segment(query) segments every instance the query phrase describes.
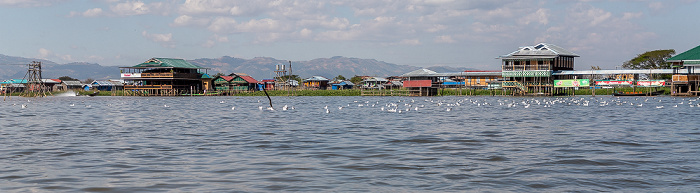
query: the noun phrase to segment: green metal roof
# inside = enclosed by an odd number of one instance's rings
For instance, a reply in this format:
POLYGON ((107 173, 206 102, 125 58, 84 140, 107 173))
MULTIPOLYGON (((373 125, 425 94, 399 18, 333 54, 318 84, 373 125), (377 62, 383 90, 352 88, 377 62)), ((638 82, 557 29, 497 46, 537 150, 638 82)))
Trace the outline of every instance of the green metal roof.
POLYGON ((203 67, 198 66, 191 63, 183 59, 163 58, 152 58, 143 63, 137 65, 132 67, 139 68, 159 68, 157 67, 166 68, 180 68, 199 69, 203 69, 203 67))
POLYGON ((700 60, 700 46, 698 46, 682 53, 667 59, 667 62, 678 62, 688 60, 700 60))

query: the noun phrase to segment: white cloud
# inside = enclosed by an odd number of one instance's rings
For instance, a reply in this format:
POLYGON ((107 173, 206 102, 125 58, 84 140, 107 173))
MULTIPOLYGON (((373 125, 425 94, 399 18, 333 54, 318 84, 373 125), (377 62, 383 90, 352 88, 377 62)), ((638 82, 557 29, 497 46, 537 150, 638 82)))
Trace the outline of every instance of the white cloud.
POLYGON ((237 22, 234 18, 228 17, 216 17, 210 24, 207 29, 216 33, 230 33, 232 26, 237 24, 237 22))
POLYGON ((89 9, 82 13, 82 16, 87 17, 96 17, 102 15, 103 11, 101 8, 92 8, 94 9, 89 9))
POLYGON ((149 13, 149 9, 147 5, 144 3, 140 1, 126 1, 128 2, 121 3, 115 4, 117 5, 110 6, 111 11, 116 14, 122 16, 126 16, 141 15, 149 13))
POLYGON ((437 43, 454 43, 456 42, 451 36, 447 35, 443 35, 441 36, 437 36, 434 41, 437 43))
POLYGON ((624 20, 635 19, 639 18, 643 16, 643 13, 639 12, 635 13, 625 12, 624 14, 623 12, 623 16, 622 19, 624 20))
POLYGON ((63 55, 57 54, 52 51, 45 48, 41 48, 38 50, 38 54, 36 57, 41 59, 57 61, 58 62, 74 62, 74 61, 71 55, 63 55))
POLYGON ((169 48, 175 47, 173 38, 172 33, 162 34, 148 33, 147 31, 143 31, 142 34, 142 36, 149 40, 160 44, 165 47, 171 47, 169 48))
POLYGON ((48 6, 65 1, 66 0, 0 0, 0 6, 8 6, 29 7, 33 7, 48 6))
POLYGON ((197 18, 187 15, 181 15, 176 18, 171 25, 172 26, 205 26, 209 24, 210 20, 211 19, 205 18, 197 18))
POLYGON ((418 39, 404 39, 399 42, 400 45, 421 45, 421 41, 418 39))

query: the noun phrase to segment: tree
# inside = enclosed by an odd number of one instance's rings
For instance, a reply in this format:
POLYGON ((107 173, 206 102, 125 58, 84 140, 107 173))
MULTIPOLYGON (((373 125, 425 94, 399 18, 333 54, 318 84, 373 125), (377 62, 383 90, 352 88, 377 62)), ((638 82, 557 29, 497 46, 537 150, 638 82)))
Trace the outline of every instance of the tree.
POLYGON ((226 75, 220 72, 218 72, 218 73, 213 76, 213 77, 224 76, 226 75))
POLYGON ((363 80, 363 78, 359 76, 355 76, 351 78, 350 81, 354 84, 359 85, 359 82, 360 84, 363 80))
POLYGON ((642 54, 640 54, 636 57, 630 60, 625 62, 622 67, 630 69, 667 69, 671 68, 670 63, 667 63, 666 60, 675 54, 675 50, 671 49, 666 50, 660 50, 648 51, 642 54))
POLYGON ((80 80, 67 76, 64 76, 57 78, 62 81, 78 81, 80 80))
POLYGON ((89 78, 87 79, 82 83, 88 84, 92 83, 94 80, 94 79, 89 78))
POLYGON ((339 75, 333 79, 337 81, 340 80, 348 80, 344 77, 345 76, 339 75))

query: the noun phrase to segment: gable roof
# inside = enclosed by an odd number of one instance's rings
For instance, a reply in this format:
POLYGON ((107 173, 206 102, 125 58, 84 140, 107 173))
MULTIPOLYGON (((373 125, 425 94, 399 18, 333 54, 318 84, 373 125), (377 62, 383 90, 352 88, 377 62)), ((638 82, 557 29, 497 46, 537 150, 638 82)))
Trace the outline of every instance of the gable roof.
POLYGON ((700 64, 700 46, 696 47, 682 53, 672 57, 666 60, 668 62, 683 62, 683 64, 700 64))
POLYGON ((354 86, 355 84, 350 81, 344 80, 346 81, 342 81, 338 83, 332 85, 342 86, 346 85, 350 86, 354 86))
POLYGON ((240 77, 246 81, 247 82, 253 84, 253 83, 257 84, 259 82, 250 76, 238 76, 240 77))
POLYGON ((313 76, 313 77, 303 80, 306 81, 328 81, 330 80, 326 78, 321 76, 313 76))
POLYGON ((204 68, 193 64, 183 59, 165 58, 151 58, 143 63, 133 66, 133 68, 178 68, 199 69, 204 69, 204 68))
POLYGON ((418 70, 417 70, 403 74, 401 77, 416 77, 429 75, 436 74, 437 72, 427 69, 420 69, 418 70))
POLYGON ((62 83, 68 86, 82 86, 83 84, 79 81, 62 81, 62 83))
POLYGON ((235 78, 232 76, 219 76, 214 79, 216 79, 221 78, 228 82, 229 82, 233 79, 235 78))
POLYGON ((559 56, 564 56, 579 57, 579 55, 558 46, 551 44, 545 43, 541 43, 534 46, 527 46, 521 47, 517 50, 509 54, 502 56, 498 57, 498 59, 510 59, 533 58, 539 58, 543 57, 548 58, 553 58, 559 56))

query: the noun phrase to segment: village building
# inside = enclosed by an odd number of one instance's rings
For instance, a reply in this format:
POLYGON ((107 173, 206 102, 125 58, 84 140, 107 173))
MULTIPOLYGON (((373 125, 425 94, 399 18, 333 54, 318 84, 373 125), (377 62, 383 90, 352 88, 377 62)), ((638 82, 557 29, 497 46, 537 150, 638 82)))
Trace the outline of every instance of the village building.
POLYGON ((263 79, 263 80, 259 82, 258 86, 258 90, 264 90, 262 89, 269 90, 274 90, 275 88, 275 79, 263 79))
POLYGON ((216 91, 222 92, 226 94, 233 94, 239 92, 255 91, 258 87, 257 88, 258 81, 251 77, 246 74, 240 73, 233 73, 227 76, 218 76, 213 78, 212 82, 216 91))
POLYGON ((206 89, 210 88, 210 79, 201 77, 207 72, 200 72, 207 69, 193 64, 183 59, 165 58, 151 58, 143 63, 130 67, 121 67, 121 79, 125 81, 124 89, 129 92, 139 93, 139 95, 152 96, 169 96, 198 93, 202 93, 206 89))
POLYGON ((313 77, 303 80, 303 86, 309 89, 313 89, 326 90, 329 84, 330 80, 324 77, 320 76, 313 76, 313 77))
POLYGON ((339 81, 331 84, 332 88, 332 90, 340 90, 351 89, 356 85, 350 81, 346 80, 342 80, 344 81, 339 81))
POLYGON ((91 83, 90 84, 90 90, 105 91, 112 91, 123 90, 125 85, 118 81, 100 81, 96 80, 91 83))
POLYGON ((517 50, 506 55, 496 58, 502 60, 501 68, 502 77, 510 79, 509 81, 502 81, 502 87, 512 89, 513 93, 526 94, 530 93, 541 94, 552 94, 554 87, 553 83, 555 79, 571 79, 576 77, 568 75, 553 76, 553 72, 558 71, 573 71, 574 67, 574 58, 579 57, 579 55, 552 44, 545 43, 541 43, 534 46, 527 46, 521 47, 517 50))
POLYGON ((82 88, 83 84, 82 82, 78 81, 62 81, 60 87, 61 90, 78 90, 82 88))
POLYGON ((665 60, 671 64, 673 68, 673 73, 671 87, 671 95, 678 96, 689 96, 691 95, 698 96, 700 92, 700 72, 696 70, 700 68, 700 45, 682 53, 665 60))
POLYGON ((384 85, 385 84, 390 81, 386 80, 388 79, 377 77, 371 77, 361 81, 361 88, 366 89, 386 89, 384 85))

